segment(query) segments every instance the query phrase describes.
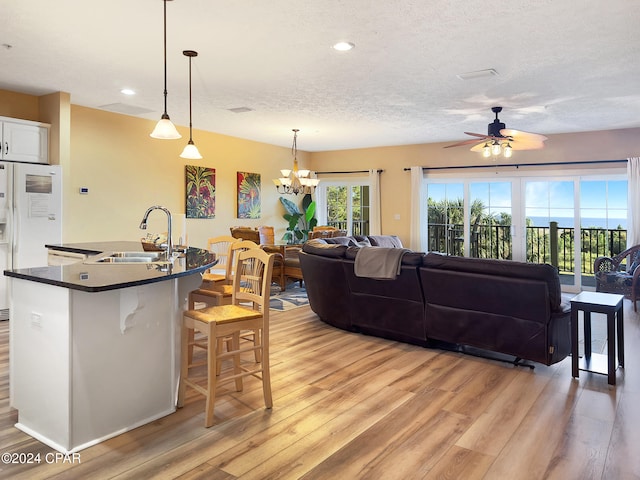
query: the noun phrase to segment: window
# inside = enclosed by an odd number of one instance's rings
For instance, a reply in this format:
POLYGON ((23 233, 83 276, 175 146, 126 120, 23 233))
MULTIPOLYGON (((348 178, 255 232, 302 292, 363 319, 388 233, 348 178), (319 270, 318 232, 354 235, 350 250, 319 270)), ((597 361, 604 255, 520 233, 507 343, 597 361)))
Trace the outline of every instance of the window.
POLYGON ((598 255, 612 256, 626 249, 627 207, 627 177, 618 169, 597 174, 587 171, 564 173, 541 177, 539 172, 510 172, 511 178, 483 178, 474 173, 473 177, 430 176, 425 179, 427 194, 428 249, 446 254, 482 258, 510 259, 535 263, 550 263, 558 268, 562 284, 568 289, 594 286, 593 264, 598 255))
POLYGON ((464 256, 464 183, 428 183, 427 190, 428 240, 428 250, 441 252, 446 254, 464 256))
POLYGON ((319 224, 333 226, 339 229, 346 230, 349 235, 368 235, 370 231, 369 227, 370 215, 370 207, 369 184, 364 184, 363 180, 341 181, 337 180, 327 181, 322 180, 318 188, 318 218, 319 224))

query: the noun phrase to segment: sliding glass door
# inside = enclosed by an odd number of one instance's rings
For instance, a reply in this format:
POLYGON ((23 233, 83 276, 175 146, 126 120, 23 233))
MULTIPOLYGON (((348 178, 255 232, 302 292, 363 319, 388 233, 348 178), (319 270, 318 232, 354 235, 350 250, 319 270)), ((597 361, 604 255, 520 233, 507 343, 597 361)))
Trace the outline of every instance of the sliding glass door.
POLYGON ((501 179, 463 178, 430 178, 426 180, 428 199, 427 205, 428 239, 429 250, 451 255, 514 260, 535 263, 548 263, 558 268, 563 286, 569 291, 594 286, 593 264, 598 255, 612 256, 626 249, 627 207, 627 182, 625 174, 584 174, 542 178, 524 175, 501 179))
POLYGON ((512 221, 513 215, 513 204, 512 183, 508 181, 494 182, 475 182, 471 181, 457 182, 441 182, 433 181, 428 183, 427 190, 428 202, 427 206, 428 220, 429 250, 460 256, 469 256, 477 258, 490 258, 513 259, 512 221))
POLYGON ((512 183, 508 181, 501 182, 470 182, 469 187, 469 231, 470 246, 469 256, 479 258, 512 259, 513 255, 512 220, 513 216, 512 183))
POLYGON ((526 244, 526 261, 533 263, 548 263, 557 267, 560 274, 561 284, 575 287, 576 281, 576 245, 574 234, 576 222, 575 194, 576 180, 525 180, 524 193, 526 232, 525 238, 526 244))
POLYGON ((464 256, 464 230, 465 221, 464 200, 464 183, 428 183, 427 196, 428 236, 428 250, 459 256, 464 256))

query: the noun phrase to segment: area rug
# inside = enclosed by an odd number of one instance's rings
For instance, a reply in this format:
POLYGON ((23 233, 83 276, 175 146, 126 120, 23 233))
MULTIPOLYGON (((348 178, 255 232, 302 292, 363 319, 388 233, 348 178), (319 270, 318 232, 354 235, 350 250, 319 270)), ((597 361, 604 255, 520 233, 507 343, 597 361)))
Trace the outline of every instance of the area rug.
POLYGON ((271 289, 270 304, 270 309, 280 311, 284 311, 303 306, 308 304, 308 299, 305 287, 300 286, 298 282, 293 283, 289 283, 285 291, 282 292, 279 285, 273 285, 271 289))

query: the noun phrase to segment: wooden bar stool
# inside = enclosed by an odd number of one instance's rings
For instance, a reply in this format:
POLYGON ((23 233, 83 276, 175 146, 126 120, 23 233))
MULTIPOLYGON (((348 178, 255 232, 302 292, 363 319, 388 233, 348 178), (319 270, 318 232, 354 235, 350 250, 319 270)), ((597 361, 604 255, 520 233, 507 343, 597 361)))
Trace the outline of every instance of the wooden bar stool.
MULTIPOLYGON (((233 291, 233 281, 235 273, 236 261, 236 257, 239 252, 254 248, 259 249, 260 245, 248 240, 238 240, 236 239, 228 244, 227 260, 225 280, 206 287, 201 287, 189 293, 188 300, 188 310, 196 310, 196 304, 200 304, 204 303, 206 307, 227 304, 231 304, 233 291)), ((197 366, 192 363, 193 355, 193 348, 198 347, 203 349, 207 349, 207 343, 201 338, 196 338, 194 330, 189 331, 188 361, 190 366, 197 366)), ((259 356, 256 350, 256 361, 259 361, 259 356)), ((220 370, 220 366, 218 364, 218 374, 220 370)))
POLYGON ((206 396, 205 413, 205 427, 213 426, 215 396, 217 384, 235 380, 236 391, 241 391, 243 387, 242 379, 247 376, 253 376, 262 380, 263 392, 266 408, 272 408, 269 363, 269 309, 270 281, 273 267, 274 257, 259 249, 250 249, 237 254, 233 288, 232 301, 231 305, 219 305, 196 310, 186 310, 183 315, 181 342, 181 368, 177 407, 183 407, 187 385, 206 396), (188 352, 190 332, 195 330, 208 337, 206 387, 199 384, 197 378, 189 378, 189 363, 188 352), (232 372, 223 369, 217 378, 217 364, 228 358, 233 360, 232 372), (253 343, 239 342, 244 332, 257 332, 253 343), (247 366, 247 361, 242 359, 242 354, 258 352, 260 361, 256 363, 253 357, 247 366), (227 352, 222 347, 222 343, 227 344, 227 352))
MULTIPOLYGON (((237 241, 236 237, 228 236, 223 236, 213 237, 208 239, 208 250, 216 254, 217 261, 215 270, 219 271, 222 267, 226 267, 229 263, 228 252, 231 244, 237 241)), ((226 274, 215 272, 211 270, 203 274, 203 284, 211 283, 224 282, 226 279, 226 274)))
POLYGON ((246 240, 236 240, 228 244, 228 250, 226 254, 227 260, 224 279, 212 285, 203 286, 189 293, 188 310, 194 310, 196 302, 204 303, 208 306, 218 305, 224 303, 231 303, 235 270, 235 257, 239 252, 254 248, 260 249, 260 246, 254 242, 246 240))

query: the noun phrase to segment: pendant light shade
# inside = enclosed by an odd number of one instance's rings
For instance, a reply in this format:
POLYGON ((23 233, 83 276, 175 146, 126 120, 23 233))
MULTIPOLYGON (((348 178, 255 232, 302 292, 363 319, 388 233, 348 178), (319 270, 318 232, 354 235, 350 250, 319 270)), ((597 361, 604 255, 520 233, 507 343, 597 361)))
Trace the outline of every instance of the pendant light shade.
POLYGON ((180 155, 180 157, 188 159, 201 159, 203 158, 194 143, 192 137, 192 81, 191 68, 192 58, 198 55, 197 51, 190 50, 186 50, 182 53, 189 58, 189 140, 183 151, 180 155))
POLYGON ((166 30, 167 20, 166 7, 167 1, 173 1, 171 0, 163 0, 164 10, 164 111, 160 120, 150 135, 152 138, 161 139, 176 139, 181 138, 181 136, 174 125, 171 121, 167 112, 167 35, 166 30))
POLYGON ((195 145, 191 139, 185 147, 183 151, 180 155, 181 158, 190 159, 202 159, 203 157, 202 156, 195 145))
POLYGON ((150 135, 152 138, 161 139, 176 139, 181 138, 181 136, 174 125, 171 121, 168 116, 165 118, 163 117, 156 125, 153 131, 150 135))

